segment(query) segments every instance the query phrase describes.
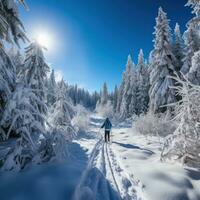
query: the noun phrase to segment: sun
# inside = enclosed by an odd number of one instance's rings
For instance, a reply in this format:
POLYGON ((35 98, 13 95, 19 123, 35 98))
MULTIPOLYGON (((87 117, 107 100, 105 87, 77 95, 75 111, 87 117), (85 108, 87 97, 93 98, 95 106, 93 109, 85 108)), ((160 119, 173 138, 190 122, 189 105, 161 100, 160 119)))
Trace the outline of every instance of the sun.
POLYGON ((51 49, 53 46, 53 39, 52 35, 48 32, 44 31, 39 31, 36 35, 36 41, 42 46, 48 49, 51 49))

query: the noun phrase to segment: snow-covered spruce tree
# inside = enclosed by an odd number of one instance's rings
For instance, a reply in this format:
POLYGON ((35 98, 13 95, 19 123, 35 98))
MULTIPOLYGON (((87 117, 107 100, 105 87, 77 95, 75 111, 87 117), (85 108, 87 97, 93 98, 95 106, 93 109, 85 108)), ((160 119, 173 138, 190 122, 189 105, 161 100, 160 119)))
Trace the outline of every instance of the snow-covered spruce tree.
POLYGON ((134 115, 139 115, 140 113, 140 104, 138 100, 139 100, 139 81, 138 70, 137 70, 135 65, 133 65, 132 76, 131 74, 130 89, 130 96, 129 113, 129 117, 133 116, 134 115))
POLYGON ((100 98, 96 105, 96 112, 100 114, 103 117, 113 117, 113 109, 112 98, 108 91, 107 85, 105 82, 103 85, 102 91, 100 91, 100 98))
POLYGON ((4 156, 0 158, 3 164, 3 170, 14 170, 18 171, 24 168, 33 158, 37 151, 38 142, 39 134, 43 134, 44 130, 40 123, 35 120, 35 116, 41 117, 37 109, 31 104, 30 99, 36 102, 39 101, 37 97, 30 88, 25 86, 23 82, 18 82, 20 83, 16 83, 15 89, 10 96, 9 100, 7 102, 4 110, 3 115, 0 121, 0 130, 2 139, 5 140, 9 139, 12 134, 20 136, 16 143, 4 156))
POLYGON ((177 160, 181 162, 186 165, 193 167, 200 167, 200 106, 199 102, 200 96, 200 86, 191 84, 191 82, 186 79, 183 74, 183 78, 181 80, 179 77, 175 79, 177 80, 179 86, 176 86, 175 88, 180 96, 182 96, 182 98, 179 102, 175 103, 175 116, 174 120, 176 120, 178 125, 176 131, 171 135, 167 137, 161 156, 161 160, 177 160))
POLYGON ((108 99, 108 90, 107 85, 105 82, 103 85, 101 99, 101 104, 104 105, 107 103, 108 99))
MULTIPOLYGON (((70 99, 67 95, 67 89, 64 80, 62 80, 59 84, 58 86, 57 97, 56 101, 53 106, 53 112, 51 113, 49 113, 49 121, 51 125, 57 129, 59 129, 63 130, 64 131, 62 132, 67 134, 72 131, 71 120, 75 113, 75 111, 72 105, 72 103, 70 99)), ((71 138, 71 136, 69 133, 69 138, 71 138)))
POLYGON ((116 115, 119 115, 120 111, 121 104, 123 92, 124 87, 123 89, 124 85, 123 82, 124 84, 124 75, 123 73, 122 82, 120 86, 119 85, 118 93, 118 97, 116 111, 116 115))
POLYGON ((192 24, 191 24, 185 32, 183 37, 184 39, 185 48, 184 49, 183 66, 182 65, 181 71, 183 74, 187 74, 189 72, 191 65, 192 58, 195 52, 199 50, 200 44, 200 39, 198 33, 198 32, 192 24))
POLYGON ((137 66, 138 70, 138 93, 137 97, 138 105, 138 114, 146 113, 148 111, 149 97, 149 93, 148 95, 149 89, 149 75, 147 65, 145 62, 144 57, 143 51, 141 48, 138 58, 138 62, 137 66))
POLYGON ((16 79, 15 67, 12 62, 8 56, 5 52, 3 48, 0 48, 0 118, 1 120, 1 116, 4 110, 5 105, 8 100, 10 95, 11 95, 14 90, 15 83, 16 79))
POLYGON ((180 31, 180 27, 178 23, 177 22, 175 26, 174 33, 175 41, 173 45, 175 47, 173 47, 175 58, 176 56, 176 60, 177 62, 175 63, 176 67, 176 72, 178 73, 180 70, 183 64, 183 43, 182 36, 180 31))
MULTIPOLYGON (((49 66, 46 64, 44 56, 42 47, 36 42, 32 42, 26 49, 26 55, 24 65, 24 72, 23 74, 26 85, 30 87, 34 92, 38 98, 39 101, 35 102, 36 101, 31 101, 32 105, 34 105, 41 114, 41 115, 45 115, 47 113, 47 109, 45 105, 45 101, 47 88, 46 89, 45 83, 47 78, 47 74, 49 70, 49 66)), ((36 118, 40 123, 44 125, 44 120, 41 119, 43 118, 36 118)))
POLYGON ((187 29, 184 34, 184 41, 185 45, 183 62, 183 66, 181 70, 182 73, 186 74, 189 72, 191 65, 191 61, 193 56, 196 51, 200 50, 200 37, 199 33, 200 27, 200 4, 199 0, 188 0, 188 2, 185 6, 189 6, 193 9, 192 13, 196 15, 187 23, 187 29))
POLYGON ((114 89, 113 98, 113 108, 115 114, 117 110, 118 97, 119 93, 117 85, 116 85, 114 89))
POLYGON ((192 10, 192 14, 195 14, 195 17, 194 17, 190 20, 188 24, 191 25, 189 24, 193 24, 198 30, 200 27, 199 28, 200 24, 200 1, 198 0, 188 0, 187 4, 185 5, 190 7, 194 10, 192 10))
POLYGON ((161 9, 163 8, 159 8, 158 16, 156 19, 156 23, 154 35, 155 35, 154 44, 154 48, 152 52, 152 55, 153 59, 151 64, 150 81, 150 85, 151 85, 149 93, 150 99, 150 109, 154 112, 162 112, 166 111, 167 108, 162 106, 176 101, 176 96, 175 91, 170 87, 174 86, 175 82, 173 79, 168 77, 170 75, 174 76, 173 75, 175 70, 175 67, 173 63, 175 63, 175 57, 172 51, 171 42, 171 30, 169 26, 169 21, 167 18, 167 14, 161 9))
POLYGON ((2 48, 3 44, 2 42, 5 40, 8 42, 12 43, 13 41, 18 45, 19 45, 19 41, 20 39, 24 41, 28 40, 25 34, 23 24, 20 19, 19 17, 19 13, 17 5, 18 2, 22 4, 27 8, 27 7, 24 0, 2 0, 0 3, 0 40, 1 46, 2 48))
POLYGON ((49 109, 47 120, 49 125, 49 129, 47 134, 44 134, 44 138, 41 142, 40 148, 39 150, 39 154, 41 162, 44 162, 52 160, 52 159, 61 160, 66 157, 67 151, 66 146, 67 148, 66 142, 68 142, 72 140, 75 134, 75 131, 71 123, 71 118, 75 115, 75 111, 71 101, 69 97, 67 95, 67 87, 63 79, 62 81, 58 83, 57 96, 56 102, 53 105, 53 109, 49 109))
POLYGON ((95 109, 97 102, 99 99, 100 98, 98 93, 96 92, 95 92, 92 94, 91 94, 86 90, 82 88, 78 88, 78 86, 76 85, 74 86, 68 86, 67 92, 69 97, 70 97, 73 103, 73 105, 75 105, 79 104, 83 106, 88 109, 93 110, 95 109))
POLYGON ((52 70, 49 78, 47 82, 47 105, 50 106, 54 104, 56 100, 57 84, 55 79, 55 75, 54 70, 52 70))
MULTIPOLYGON (((15 89, 16 75, 16 69, 13 63, 10 58, 6 53, 5 51, 4 44, 2 44, 6 41, 11 43, 15 42, 17 45, 20 39, 24 41, 27 39, 24 33, 24 31, 22 23, 19 18, 17 4, 17 2, 13 0, 4 0, 0 2, 0 120, 1 120, 5 107, 6 104, 12 93, 15 89)), ((2 126, 1 129, 5 129, 2 126)))
POLYGON ((92 94, 91 99, 91 110, 93 110, 97 107, 96 106, 97 103, 100 98, 100 96, 98 92, 96 91, 92 94))
POLYGON ((120 101, 120 118, 123 119, 127 118, 132 116, 133 113, 130 112, 130 106, 132 102, 131 102, 133 98, 132 99, 133 95, 132 93, 133 91, 132 85, 133 83, 133 69, 134 65, 132 61, 131 57, 129 54, 128 58, 125 71, 124 70, 123 78, 121 86, 121 96, 122 94, 120 101))
POLYGON ((16 69, 16 73, 18 77, 19 76, 21 71, 22 71, 23 63, 24 59, 22 54, 20 52, 18 48, 17 50, 17 48, 13 46, 13 47, 10 48, 7 54, 8 54, 12 62, 16 69))
POLYGON ((190 80, 193 84, 198 85, 200 85, 200 51, 196 51, 198 52, 195 52, 193 57, 192 58, 192 64, 190 69, 187 75, 189 82, 190 80))

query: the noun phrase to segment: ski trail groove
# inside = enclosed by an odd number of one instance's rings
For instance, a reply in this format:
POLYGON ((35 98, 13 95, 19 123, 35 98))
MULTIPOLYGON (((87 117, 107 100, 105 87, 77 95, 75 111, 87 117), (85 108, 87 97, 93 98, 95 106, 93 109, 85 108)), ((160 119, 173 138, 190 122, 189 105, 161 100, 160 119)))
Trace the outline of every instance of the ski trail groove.
POLYGON ((122 189, 121 190, 120 194, 123 200, 144 200, 142 188, 143 188, 143 186, 140 180, 139 180, 134 177, 134 179, 127 171, 122 168, 117 160, 116 156, 113 151, 111 146, 109 145, 107 145, 107 152, 108 158, 110 161, 110 169, 112 169, 112 173, 114 174, 115 180, 117 182, 118 188, 122 189), (121 187, 118 186, 120 185, 121 187))
POLYGON ((117 190, 120 195, 120 199, 122 200, 121 195, 121 193, 118 185, 115 177, 114 174, 111 163, 109 158, 108 151, 107 143, 106 143, 105 147, 106 149, 106 153, 107 159, 109 166, 109 167, 112 177, 113 180, 116 188, 117 190))
POLYGON ((101 137, 94 146, 89 158, 88 163, 86 168, 82 174, 81 179, 78 185, 76 186, 73 200, 115 200, 144 200, 144 198, 141 198, 142 194, 142 187, 140 187, 138 181, 133 179, 120 165, 115 154, 114 153, 110 144, 104 143, 103 137, 101 137))

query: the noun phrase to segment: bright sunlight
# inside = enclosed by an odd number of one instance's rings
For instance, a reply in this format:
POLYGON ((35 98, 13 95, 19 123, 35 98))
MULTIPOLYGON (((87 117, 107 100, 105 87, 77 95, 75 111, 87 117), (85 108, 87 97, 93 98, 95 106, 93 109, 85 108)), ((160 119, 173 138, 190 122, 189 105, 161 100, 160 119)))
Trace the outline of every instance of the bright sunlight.
POLYGON ((42 46, 48 49, 51 49, 53 45, 53 37, 49 32, 45 31, 38 31, 37 35, 36 33, 36 38, 35 38, 38 43, 42 46))

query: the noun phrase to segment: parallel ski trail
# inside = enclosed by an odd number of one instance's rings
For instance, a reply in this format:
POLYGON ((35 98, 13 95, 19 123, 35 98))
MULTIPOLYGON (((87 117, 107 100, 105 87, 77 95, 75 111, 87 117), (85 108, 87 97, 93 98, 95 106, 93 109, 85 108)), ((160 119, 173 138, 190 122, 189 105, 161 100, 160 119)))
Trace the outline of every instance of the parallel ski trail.
POLYGON ((112 150, 111 145, 103 142, 103 136, 97 142, 94 147, 90 156, 87 167, 83 173, 80 181, 78 185, 75 190, 74 200, 102 200, 100 199, 107 200, 145 200, 139 196, 141 196, 142 187, 139 185, 139 181, 135 181, 125 170, 123 170, 117 160, 116 156, 112 150), (138 192, 139 189, 139 194, 138 192))
POLYGON ((106 151, 106 155, 109 167, 109 169, 111 173, 114 184, 117 190, 121 197, 121 193, 118 185, 113 171, 110 159, 109 158, 108 150, 107 143, 105 145, 106 151))
POLYGON ((113 176, 114 179, 116 184, 119 189, 119 192, 123 200, 144 200, 144 198, 142 196, 142 190, 143 186, 141 182, 138 180, 130 176, 120 165, 117 160, 116 156, 112 150, 112 148, 109 144, 105 147, 107 148, 106 151, 109 162, 110 168, 112 172, 113 176))

